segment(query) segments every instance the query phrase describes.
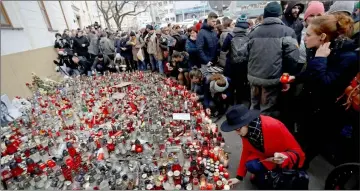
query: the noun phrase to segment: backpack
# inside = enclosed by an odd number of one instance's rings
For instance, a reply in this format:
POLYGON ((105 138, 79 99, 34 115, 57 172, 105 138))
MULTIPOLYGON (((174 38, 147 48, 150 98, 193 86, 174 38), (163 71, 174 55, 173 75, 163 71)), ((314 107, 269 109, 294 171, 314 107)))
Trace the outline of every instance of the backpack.
POLYGON ((230 34, 235 37, 231 40, 230 58, 231 64, 240 64, 248 60, 248 51, 247 47, 249 40, 250 39, 246 36, 239 36, 236 34, 230 34))

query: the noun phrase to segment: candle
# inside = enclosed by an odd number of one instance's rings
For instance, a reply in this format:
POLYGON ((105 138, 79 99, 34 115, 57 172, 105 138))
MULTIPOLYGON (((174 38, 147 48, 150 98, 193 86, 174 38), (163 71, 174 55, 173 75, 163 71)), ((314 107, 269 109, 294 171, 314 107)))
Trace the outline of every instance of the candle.
POLYGON ((213 174, 213 178, 214 182, 218 181, 219 179, 219 174, 220 173, 216 172, 213 174))
POLYGON ((223 164, 220 164, 218 168, 220 172, 223 172, 224 171, 224 167, 223 164))
POLYGON ((229 177, 229 173, 228 172, 224 172, 224 178, 228 179, 229 177))

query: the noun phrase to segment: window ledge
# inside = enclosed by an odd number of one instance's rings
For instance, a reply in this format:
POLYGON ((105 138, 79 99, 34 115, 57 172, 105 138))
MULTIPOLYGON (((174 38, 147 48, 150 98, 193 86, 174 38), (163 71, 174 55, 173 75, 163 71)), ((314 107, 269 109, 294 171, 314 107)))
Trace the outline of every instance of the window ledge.
POLYGON ((24 28, 20 27, 9 27, 1 26, 0 29, 3 30, 24 30, 24 28))
POLYGON ((50 32, 58 32, 58 30, 50 29, 47 30, 50 32))

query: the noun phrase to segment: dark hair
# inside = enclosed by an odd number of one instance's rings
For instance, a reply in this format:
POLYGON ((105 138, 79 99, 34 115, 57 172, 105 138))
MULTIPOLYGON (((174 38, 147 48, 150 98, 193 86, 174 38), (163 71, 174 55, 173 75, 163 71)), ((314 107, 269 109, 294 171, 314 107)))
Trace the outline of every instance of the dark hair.
POLYGON ((221 25, 221 22, 218 18, 216 21, 216 25, 221 25))
POLYGON ((181 58, 183 55, 182 56, 181 52, 175 51, 173 51, 172 58, 181 58))
POLYGON ((97 57, 99 58, 103 58, 105 56, 101 53, 99 53, 97 57))
POLYGON ((224 26, 220 24, 218 24, 214 27, 219 31, 220 34, 224 28, 224 26))
POLYGON ((208 19, 212 19, 213 18, 217 19, 218 17, 218 15, 216 13, 212 12, 211 11, 208 15, 208 19))
POLYGON ((188 30, 189 36, 192 31, 193 31, 197 33, 198 33, 198 32, 195 26, 188 28, 188 30))
POLYGON ((136 36, 136 35, 132 30, 130 33, 130 36, 136 36))
POLYGON ((233 20, 228 18, 224 19, 223 20, 223 27, 225 28, 230 27, 231 24, 233 20))
POLYGON ((58 35, 59 36, 61 37, 62 35, 59 33, 56 33, 55 36, 56 39, 58 35))

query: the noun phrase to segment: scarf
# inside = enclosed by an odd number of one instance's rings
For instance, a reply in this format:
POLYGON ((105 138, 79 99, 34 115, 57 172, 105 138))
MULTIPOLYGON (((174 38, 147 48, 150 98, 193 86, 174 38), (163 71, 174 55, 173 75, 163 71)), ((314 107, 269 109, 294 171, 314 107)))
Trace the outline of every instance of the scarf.
POLYGON ((261 121, 259 116, 258 118, 254 119, 248 126, 248 133, 246 137, 247 137, 250 144, 257 149, 262 152, 264 152, 264 140, 263 135, 261 121))
POLYGON ((223 87, 218 86, 215 80, 210 82, 210 92, 212 97, 214 97, 215 94, 220 92, 224 92, 228 87, 229 85, 227 80, 226 77, 223 76, 224 80, 225 78, 226 85, 223 87))

